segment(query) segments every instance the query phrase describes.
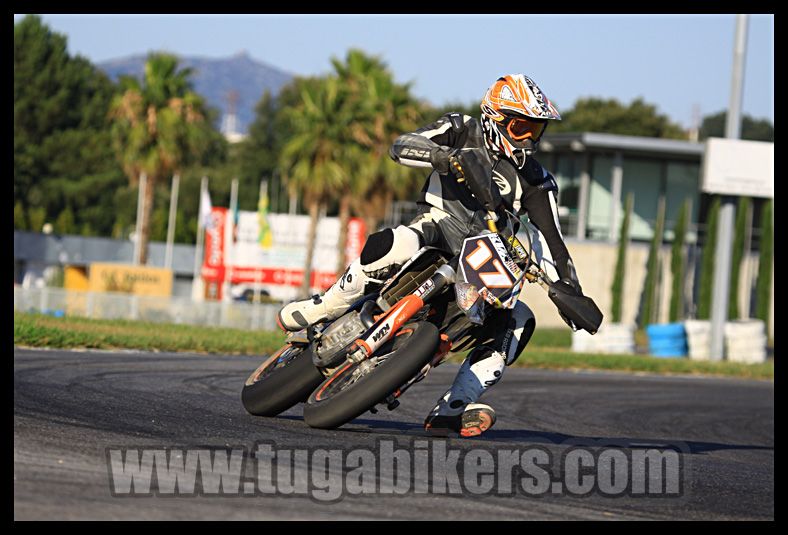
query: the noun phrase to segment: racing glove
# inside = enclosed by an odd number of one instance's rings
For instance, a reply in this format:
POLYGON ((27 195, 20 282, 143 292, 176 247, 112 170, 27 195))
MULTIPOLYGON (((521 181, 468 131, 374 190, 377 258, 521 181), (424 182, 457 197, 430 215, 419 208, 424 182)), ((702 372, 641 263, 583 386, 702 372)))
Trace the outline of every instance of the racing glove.
POLYGON ((444 146, 437 146, 430 151, 430 162, 433 168, 441 174, 447 174, 450 168, 450 158, 456 154, 459 150, 444 146))
POLYGON ((566 272, 565 276, 560 278, 558 282, 563 283, 567 285, 573 289, 578 295, 583 295, 582 287, 581 287, 578 279, 577 274, 572 261, 571 258, 566 261, 566 272))
MULTIPOLYGON (((556 283, 566 285, 573 292, 582 297, 583 293, 571 258, 567 260, 566 267, 565 276, 559 279, 556 283)), ((573 331, 577 331, 578 328, 571 319, 570 319, 558 309, 558 311, 561 318, 573 331)))
POLYGON ((489 154, 485 148, 461 149, 450 155, 449 162, 456 176, 463 178, 474 196, 482 205, 487 212, 496 212, 503 202, 498 186, 492 182, 492 172, 493 166, 489 154))

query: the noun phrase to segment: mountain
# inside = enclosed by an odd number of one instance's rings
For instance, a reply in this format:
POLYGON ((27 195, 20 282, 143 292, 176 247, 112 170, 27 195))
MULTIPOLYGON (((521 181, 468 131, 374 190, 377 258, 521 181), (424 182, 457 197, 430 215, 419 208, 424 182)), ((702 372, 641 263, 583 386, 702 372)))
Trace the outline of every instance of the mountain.
MULTIPOLYGON (((231 91, 237 92, 236 112, 237 116, 237 132, 246 133, 250 124, 254 119, 254 109, 266 89, 274 95, 278 94, 280 88, 293 78, 292 74, 253 59, 245 51, 228 58, 212 58, 180 56, 180 68, 187 67, 194 69, 191 78, 194 90, 206 98, 208 105, 220 111, 218 128, 229 106, 229 96, 231 91)), ((115 81, 122 75, 131 75, 141 79, 144 71, 144 65, 147 55, 137 55, 103 62, 97 65, 115 81)))

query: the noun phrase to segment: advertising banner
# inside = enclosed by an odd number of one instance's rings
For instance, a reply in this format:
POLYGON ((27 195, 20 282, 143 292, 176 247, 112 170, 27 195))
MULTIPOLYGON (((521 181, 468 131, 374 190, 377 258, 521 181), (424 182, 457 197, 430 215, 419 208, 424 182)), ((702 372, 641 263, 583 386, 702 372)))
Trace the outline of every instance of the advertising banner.
POLYGON ((706 144, 703 161, 701 191, 713 194, 774 198, 774 143, 757 141, 717 138, 708 138, 706 144))
POLYGON ((204 247, 204 260, 202 268, 202 275, 206 280, 217 281, 222 281, 224 277, 225 261, 225 228, 227 208, 214 207, 211 211, 210 223, 206 225, 204 247))
MULTIPOLYGON (((261 285, 273 298, 284 299, 294 298, 303 281, 309 225, 309 215, 269 214, 264 207, 259 207, 258 211, 239 211, 236 226, 233 233, 232 215, 224 208, 212 208, 213 228, 206 231, 203 276, 208 283, 224 281, 225 273, 233 285, 261 285)), ((311 286, 314 291, 326 290, 338 277, 336 270, 338 260, 339 220, 333 216, 319 219, 312 263, 311 286)), ((345 250, 347 264, 359 257, 364 244, 365 225, 362 219, 352 218, 349 222, 345 250)), ((211 298, 220 298, 219 292, 212 292, 211 298)))
POLYGON ((119 292, 150 296, 172 296, 173 272, 169 269, 148 267, 124 264, 104 263, 92 263, 90 266, 88 290, 95 292, 119 292))

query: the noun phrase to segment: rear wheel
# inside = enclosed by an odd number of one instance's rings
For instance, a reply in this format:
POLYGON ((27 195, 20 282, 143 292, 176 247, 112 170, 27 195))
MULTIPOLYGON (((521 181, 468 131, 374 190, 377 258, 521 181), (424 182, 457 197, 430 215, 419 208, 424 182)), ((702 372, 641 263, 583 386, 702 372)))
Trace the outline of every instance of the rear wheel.
POLYGON ((310 394, 325 378, 312 362, 312 352, 308 346, 287 344, 261 364, 249 377, 244 385, 241 396, 244 407, 251 414, 261 416, 274 416, 307 399, 310 394))
POLYGON ((329 377, 310 395, 304 408, 304 420, 310 427, 329 429, 338 427, 354 419, 385 399, 417 374, 435 356, 440 339, 438 329, 432 323, 422 322, 403 326, 393 339, 379 349, 375 356, 360 363, 347 362, 329 377))

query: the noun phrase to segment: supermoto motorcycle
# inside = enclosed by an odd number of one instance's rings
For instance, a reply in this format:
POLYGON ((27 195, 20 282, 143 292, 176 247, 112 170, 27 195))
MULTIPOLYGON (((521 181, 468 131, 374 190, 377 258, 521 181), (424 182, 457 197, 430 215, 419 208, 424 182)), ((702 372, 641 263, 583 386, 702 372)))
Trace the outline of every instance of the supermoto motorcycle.
POLYGON ((329 429, 336 428, 381 405, 393 411, 399 404, 399 397, 447 358, 449 352, 462 351, 480 340, 477 333, 487 317, 497 311, 514 307, 525 281, 539 283, 573 328, 595 333, 602 321, 602 314, 590 298, 576 293, 568 285, 551 281, 534 253, 534 237, 538 235, 536 228, 525 222, 525 247, 515 233, 500 231, 491 212, 487 231, 465 239, 459 255, 433 247, 424 247, 404 264, 375 292, 362 297, 340 317, 289 335, 284 346, 269 357, 247 379, 242 392, 242 403, 249 413, 262 416, 274 416, 304 401, 304 421, 311 427, 329 429))

